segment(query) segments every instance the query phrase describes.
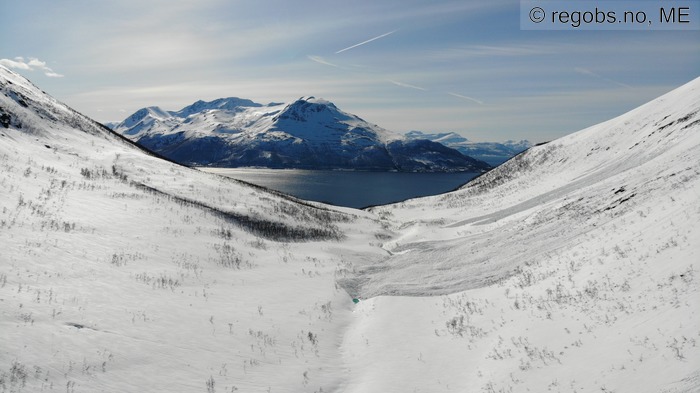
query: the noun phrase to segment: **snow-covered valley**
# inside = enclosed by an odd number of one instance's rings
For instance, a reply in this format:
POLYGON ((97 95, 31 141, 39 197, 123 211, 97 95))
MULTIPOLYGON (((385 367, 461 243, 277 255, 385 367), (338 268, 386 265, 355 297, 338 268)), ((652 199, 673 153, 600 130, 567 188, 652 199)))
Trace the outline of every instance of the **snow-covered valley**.
POLYGON ((0 391, 126 392, 540 392, 695 392, 700 390, 700 287, 697 275, 700 245, 700 79, 615 119, 529 150, 454 192, 366 210, 345 209, 299 200, 240 182, 188 168, 155 157, 48 96, 20 76, 0 66, 0 196, 0 391))

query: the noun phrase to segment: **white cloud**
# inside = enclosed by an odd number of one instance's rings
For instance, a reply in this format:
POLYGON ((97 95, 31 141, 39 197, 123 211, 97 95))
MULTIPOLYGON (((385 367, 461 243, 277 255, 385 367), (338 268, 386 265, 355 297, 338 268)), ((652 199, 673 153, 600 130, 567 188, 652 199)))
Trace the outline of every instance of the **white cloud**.
POLYGON ((42 61, 37 58, 29 58, 27 62, 23 57, 16 57, 13 59, 0 59, 0 65, 10 68, 25 70, 30 71, 38 70, 43 72, 48 77, 55 77, 57 78, 64 77, 64 75, 56 73, 51 68, 46 65, 46 62, 42 61))
POLYGON ((0 65, 2 65, 9 68, 21 69, 26 70, 31 70, 31 69, 28 64, 24 63, 23 59, 20 57, 18 57, 14 59, 16 60, 4 59, 0 59, 0 65))
POLYGON ((27 64, 31 67, 46 68, 46 62, 40 60, 36 58, 30 58, 27 64))

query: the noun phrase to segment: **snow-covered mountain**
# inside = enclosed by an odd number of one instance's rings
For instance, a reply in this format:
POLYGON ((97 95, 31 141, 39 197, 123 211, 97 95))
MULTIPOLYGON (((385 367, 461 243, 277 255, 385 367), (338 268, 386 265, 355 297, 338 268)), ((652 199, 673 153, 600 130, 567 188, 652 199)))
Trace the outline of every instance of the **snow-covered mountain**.
POLYGON ((354 115, 342 111, 330 102, 312 97, 304 97, 289 104, 272 103, 264 105, 240 98, 223 98, 209 102, 199 101, 178 111, 166 111, 158 107, 150 107, 141 109, 113 128, 118 132, 147 148, 178 162, 189 165, 230 167, 251 166, 278 168, 385 170, 410 171, 483 171, 490 168, 488 164, 463 155, 440 144, 424 140, 409 139, 367 122, 354 115))
POLYGON ((162 160, 48 96, 22 77, 0 66, 0 391, 297 392, 355 393, 394 392, 696 392, 700 390, 700 282, 696 274, 700 252, 700 78, 615 119, 527 151, 454 192, 365 210, 338 208, 301 200, 162 160))
POLYGON ((532 147, 532 143, 526 140, 514 141, 510 140, 503 142, 473 142, 462 136, 453 132, 443 133, 426 133, 419 131, 411 131, 405 134, 410 139, 425 139, 436 142, 457 150, 466 155, 485 162, 495 167, 510 159, 520 153, 532 147))
POLYGON ((228 392, 296 391, 333 391, 344 384, 343 361, 338 352, 345 326, 352 314, 353 299, 335 283, 337 277, 351 274, 351 258, 379 259, 385 252, 370 243, 386 232, 375 217, 368 213, 307 202, 241 182, 198 171, 156 157, 126 139, 50 97, 21 76, 0 65, 0 392, 32 392, 57 390, 71 392, 228 392))
POLYGON ((113 129, 122 122, 118 121, 115 121, 113 122, 103 122, 102 124, 108 128, 111 129, 113 129))
POLYGON ((697 274, 700 255, 700 78, 621 116, 529 150, 476 179, 454 192, 370 209, 392 225, 396 235, 383 245, 391 255, 382 261, 367 264, 345 285, 373 301, 361 303, 363 316, 356 321, 349 347, 369 341, 372 367, 353 362, 351 378, 362 381, 373 377, 381 381, 373 391, 385 389, 431 391, 430 386, 459 391, 508 392, 700 392, 700 281, 697 274), (375 368, 387 375, 420 375, 425 384, 396 378, 382 381, 375 368), (400 336, 374 328, 383 323, 402 327, 400 336), (442 359, 442 369, 430 371, 420 363, 434 364, 442 359), (422 342, 400 350, 402 343, 422 342))

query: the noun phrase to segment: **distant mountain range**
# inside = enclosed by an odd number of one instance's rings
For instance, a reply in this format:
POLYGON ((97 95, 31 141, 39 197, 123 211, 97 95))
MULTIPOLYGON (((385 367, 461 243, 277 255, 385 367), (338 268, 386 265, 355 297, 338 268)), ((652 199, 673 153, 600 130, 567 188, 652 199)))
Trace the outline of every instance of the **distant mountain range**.
POLYGON ((177 162, 194 166, 234 167, 253 166, 276 168, 332 169, 421 172, 484 171, 492 168, 488 163, 467 156, 442 144, 424 139, 409 138, 369 123, 358 117, 340 110, 331 102, 313 97, 303 97, 289 104, 273 103, 264 105, 245 99, 232 97, 218 99, 210 102, 198 101, 178 111, 167 111, 157 107, 142 108, 120 123, 110 125, 115 131, 149 149, 177 162))
POLYGON ((497 166, 508 160, 518 154, 532 147, 532 143, 526 140, 516 141, 509 140, 501 143, 495 142, 473 142, 453 132, 445 133, 426 133, 419 131, 411 131, 405 134, 410 140, 424 139, 440 143, 451 148, 455 149, 468 156, 485 162, 493 166, 497 166))

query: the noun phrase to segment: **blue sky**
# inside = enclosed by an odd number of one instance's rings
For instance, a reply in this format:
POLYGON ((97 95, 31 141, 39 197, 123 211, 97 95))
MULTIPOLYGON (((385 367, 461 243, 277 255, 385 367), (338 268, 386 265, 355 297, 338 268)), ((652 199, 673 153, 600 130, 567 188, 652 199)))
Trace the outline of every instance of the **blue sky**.
POLYGON ((308 95, 326 98, 342 109, 391 130, 454 131, 478 142, 527 139, 537 142, 553 139, 613 117, 700 76, 700 31, 520 31, 518 1, 349 1, 209 0, 187 1, 1 0, 0 64, 14 68, 47 92, 99 121, 121 120, 141 107, 155 105, 175 111, 197 100, 233 96, 252 99, 259 102, 284 102, 308 95))

